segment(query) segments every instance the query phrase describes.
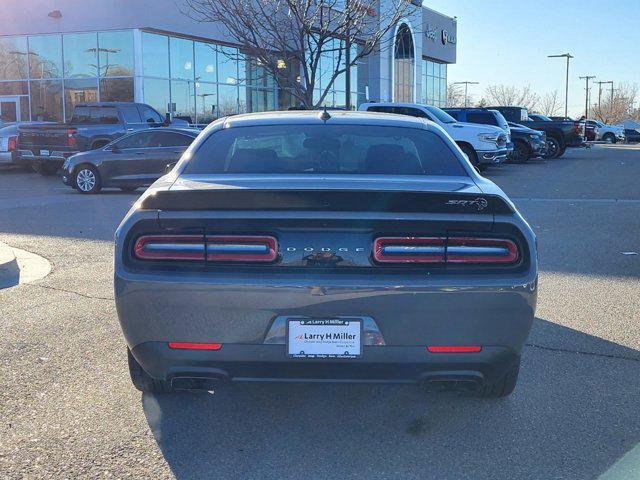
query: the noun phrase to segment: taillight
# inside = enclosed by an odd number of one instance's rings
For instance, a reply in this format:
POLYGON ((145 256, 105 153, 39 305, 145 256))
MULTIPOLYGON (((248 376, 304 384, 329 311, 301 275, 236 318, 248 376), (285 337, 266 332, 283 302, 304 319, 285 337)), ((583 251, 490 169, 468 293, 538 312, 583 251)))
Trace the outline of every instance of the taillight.
POLYGON ((204 261, 205 257, 205 249, 204 236, 200 235, 146 235, 138 238, 135 244, 134 251, 136 258, 143 260, 171 260, 204 261))
POLYGON ((380 237, 375 239, 373 247, 373 257, 376 262, 383 263, 450 263, 454 264, 465 263, 485 264, 498 263, 502 264, 515 263, 519 256, 515 242, 505 239, 470 237, 408 237, 380 237))
POLYGON ((475 238, 463 237, 449 237, 447 243, 446 255, 448 263, 514 263, 518 258, 518 251, 517 247, 513 241, 504 239, 475 238))
POLYGON ((17 150, 17 136, 10 136, 8 139, 7 151, 11 152, 17 150))
POLYGON ((277 257, 277 240, 270 236, 221 236, 187 235, 143 235, 136 240, 134 250, 135 257, 141 260, 176 260, 197 261, 220 262, 273 262, 277 257))
POLYGON ((73 128, 69 128, 71 129, 67 129, 67 145, 70 146, 77 146, 77 139, 75 136, 77 133, 77 129, 73 128))
POLYGON ((375 261, 383 263, 441 263, 445 261, 445 242, 446 238, 442 237, 380 237, 374 240, 373 255, 375 261))
POLYGON ((207 235, 206 240, 207 261, 219 262, 229 261, 234 262, 273 262, 277 257, 277 242, 275 238, 270 236, 211 236, 207 235))
POLYGON ((577 122, 574 122, 574 126, 575 134, 578 135, 582 135, 584 131, 583 128, 583 126, 586 130, 586 125, 579 121, 575 121, 577 122))

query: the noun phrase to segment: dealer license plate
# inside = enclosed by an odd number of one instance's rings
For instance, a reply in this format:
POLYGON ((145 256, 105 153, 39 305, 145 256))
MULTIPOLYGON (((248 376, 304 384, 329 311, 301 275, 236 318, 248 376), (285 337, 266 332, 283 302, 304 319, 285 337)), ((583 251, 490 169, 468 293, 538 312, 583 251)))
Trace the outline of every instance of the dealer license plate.
POLYGON ((288 356, 292 358, 356 358, 362 356, 362 321, 352 319, 347 320, 339 319, 290 319, 288 323, 288 332, 287 336, 288 356))

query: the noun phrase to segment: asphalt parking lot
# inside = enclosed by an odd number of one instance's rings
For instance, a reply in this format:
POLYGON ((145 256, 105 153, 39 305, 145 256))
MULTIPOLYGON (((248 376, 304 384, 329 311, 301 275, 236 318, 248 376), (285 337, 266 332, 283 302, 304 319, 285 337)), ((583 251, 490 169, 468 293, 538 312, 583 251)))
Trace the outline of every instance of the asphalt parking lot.
POLYGON ((512 397, 486 401, 450 394, 425 393, 415 386, 371 385, 239 384, 212 394, 141 395, 129 382, 124 342, 118 324, 112 293, 112 237, 116 225, 140 193, 111 192, 85 197, 63 186, 58 179, 13 171, 0 172, 0 242, 43 256, 52 263, 52 272, 40 281, 0 290, 0 478, 112 478, 381 479, 624 479, 640 477, 640 257, 640 217, 640 146, 611 145, 570 151, 562 158, 494 168, 487 174, 510 195, 538 234, 541 274, 537 316, 523 359, 519 383, 512 397))

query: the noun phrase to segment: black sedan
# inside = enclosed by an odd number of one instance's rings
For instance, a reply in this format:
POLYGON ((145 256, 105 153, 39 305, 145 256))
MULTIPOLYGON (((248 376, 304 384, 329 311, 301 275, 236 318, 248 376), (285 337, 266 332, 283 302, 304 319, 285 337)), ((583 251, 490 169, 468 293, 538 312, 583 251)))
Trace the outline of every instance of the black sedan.
POLYGON ((629 143, 633 143, 640 142, 640 129, 625 128, 624 132, 626 140, 629 143))
POLYGON ((149 185, 164 174, 167 166, 178 161, 186 149, 199 134, 199 130, 176 128, 159 128, 135 132, 120 138, 101 148, 76 154, 65 161, 62 174, 63 183, 76 189, 80 192, 90 194, 100 192, 103 187, 115 187, 127 191, 132 191, 140 187, 149 185))

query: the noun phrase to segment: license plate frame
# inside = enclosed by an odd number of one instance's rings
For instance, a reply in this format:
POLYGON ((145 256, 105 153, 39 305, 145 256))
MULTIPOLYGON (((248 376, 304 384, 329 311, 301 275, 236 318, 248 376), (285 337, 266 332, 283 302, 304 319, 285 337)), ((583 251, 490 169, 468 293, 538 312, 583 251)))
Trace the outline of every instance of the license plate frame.
POLYGON ((289 318, 286 322, 286 354, 288 358, 303 359, 354 359, 361 358, 363 353, 364 323, 362 319, 350 317, 351 318, 289 318), (300 351, 293 341, 294 351, 292 351, 292 334, 298 333, 315 329, 316 334, 340 333, 347 334, 353 334, 357 331, 357 337, 352 341, 348 338, 328 339, 320 338, 308 343, 308 351, 300 351), (337 348, 341 348, 345 341, 349 344, 349 349, 341 353, 337 348), (327 340, 332 344, 331 349, 327 340), (320 347, 326 347, 325 351, 320 347))

